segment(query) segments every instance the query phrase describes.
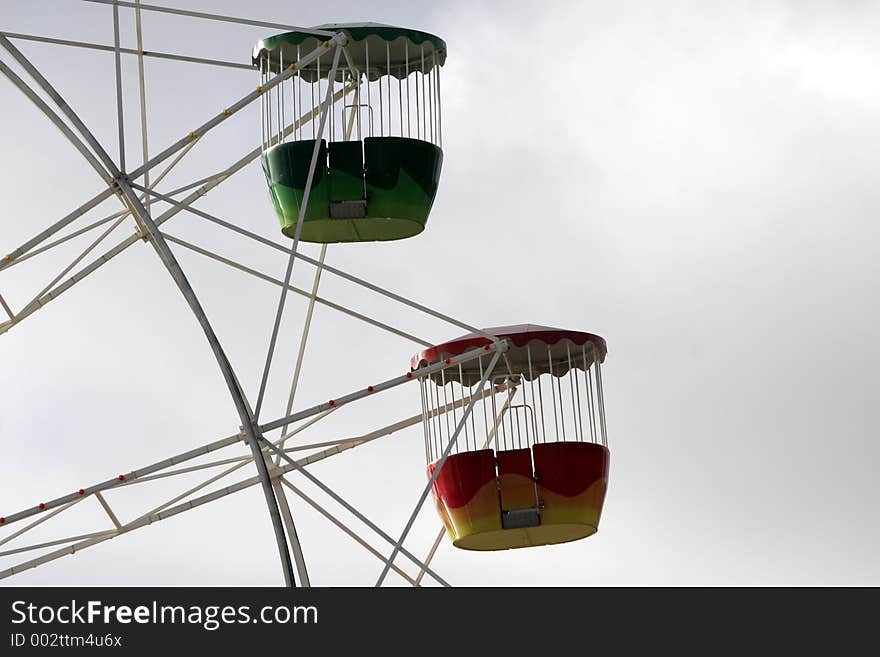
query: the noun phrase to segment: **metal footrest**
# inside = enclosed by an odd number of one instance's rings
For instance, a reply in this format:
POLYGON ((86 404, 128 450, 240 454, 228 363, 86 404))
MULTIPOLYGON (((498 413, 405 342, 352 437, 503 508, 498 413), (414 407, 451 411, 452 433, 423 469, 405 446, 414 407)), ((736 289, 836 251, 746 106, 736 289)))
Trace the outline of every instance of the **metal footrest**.
POLYGON ((329 213, 331 218, 338 219, 353 219, 366 217, 367 204, 365 200, 356 200, 354 201, 347 201, 331 202, 329 206, 329 213))
POLYGON ((540 526, 540 513, 538 508, 527 508, 525 509, 518 509, 507 511, 502 513, 502 527, 505 529, 510 529, 532 527, 540 526))

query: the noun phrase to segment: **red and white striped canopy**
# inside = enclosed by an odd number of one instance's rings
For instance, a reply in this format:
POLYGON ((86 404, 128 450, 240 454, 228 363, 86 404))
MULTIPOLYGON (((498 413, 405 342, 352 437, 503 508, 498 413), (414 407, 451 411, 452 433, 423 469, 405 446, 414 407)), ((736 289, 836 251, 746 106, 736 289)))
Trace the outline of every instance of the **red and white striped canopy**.
MULTIPOLYGON (((587 369, 596 361, 603 363, 607 352, 606 340, 597 335, 585 332, 560 329, 531 324, 520 324, 511 326, 483 329, 486 333, 509 341, 510 349, 496 366, 495 375, 507 374, 531 380, 545 373, 562 376, 573 368, 587 369)), ((492 341, 486 337, 475 332, 428 348, 414 355, 411 360, 411 370, 441 361, 446 358, 460 355, 470 350, 481 349, 492 341)), ((481 379, 481 368, 486 367, 490 358, 488 354, 479 359, 461 365, 461 376, 457 366, 431 377, 437 384, 463 378, 464 385, 472 385, 481 379)))

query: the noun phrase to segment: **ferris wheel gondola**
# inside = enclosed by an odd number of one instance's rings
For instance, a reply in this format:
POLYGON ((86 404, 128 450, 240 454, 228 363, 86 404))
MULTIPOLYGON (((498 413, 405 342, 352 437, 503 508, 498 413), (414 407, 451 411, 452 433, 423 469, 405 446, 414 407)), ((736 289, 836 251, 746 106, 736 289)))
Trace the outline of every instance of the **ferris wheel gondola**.
POLYGON ((427 32, 374 23, 325 24, 314 28, 345 34, 344 66, 332 67, 318 59, 299 69, 295 65, 303 53, 322 47, 322 41, 312 33, 288 32, 264 39, 254 46, 253 62, 261 71, 261 83, 292 65, 296 74, 267 92, 262 100, 263 168, 276 213, 285 236, 294 237, 298 217, 302 214, 301 240, 320 243, 398 240, 422 233, 438 188, 443 158, 440 94, 440 68, 446 61, 446 43, 427 32), (330 113, 327 137, 316 141, 315 122, 284 135, 285 106, 295 113, 314 114, 323 94, 337 92, 337 84, 342 92, 352 91, 353 99, 330 113))
MULTIPOLYGON (((154 156, 148 157, 143 68, 139 69, 144 164, 126 169, 121 55, 160 56, 143 49, 122 49, 118 29, 119 4, 114 3, 119 158, 114 160, 48 80, 10 41, 10 37, 107 51, 107 46, 0 32, 0 45, 56 106, 52 108, 0 59, 0 71, 46 115, 99 173, 108 188, 0 259, 0 272, 110 221, 115 222, 29 303, 15 309, 0 295, 0 305, 10 318, 0 324, 2 335, 137 242, 149 242, 174 280, 203 331, 230 392, 240 423, 234 434, 62 494, 0 516, 0 532, 29 519, 31 524, 0 536, 0 547, 88 498, 97 500, 114 526, 3 550, 0 558, 38 550, 43 553, 0 570, 0 580, 215 501, 250 486, 262 485, 287 585, 310 584, 306 560, 284 488, 293 492, 385 563, 378 585, 391 569, 416 587, 425 574, 447 584, 429 565, 444 531, 459 549, 486 551, 564 543, 596 533, 608 485, 610 454, 606 435, 602 366, 608 349, 599 335, 527 324, 481 330, 324 262, 327 243, 402 240, 422 233, 432 210, 444 161, 439 75, 448 54, 444 40, 424 31, 373 23, 335 23, 303 28, 145 5, 135 8, 140 42, 140 9, 286 30, 257 42, 250 59, 260 78, 259 85, 154 156), (292 407, 316 303, 425 347, 411 359, 409 371, 309 407, 292 407), (428 481, 400 537, 393 538, 309 471, 310 465, 421 422, 428 481), (169 245, 193 251, 282 288, 261 381, 253 408, 196 293, 169 245), (260 106, 260 144, 216 175, 164 193, 154 187, 208 132, 256 101, 260 106), (256 159, 260 161, 282 235, 294 239, 290 248, 191 205, 256 159), (348 438, 286 446, 295 436, 346 405, 410 382, 420 385, 421 414, 348 438), (469 333, 439 345, 317 295, 322 271, 469 333), (184 210, 289 257, 283 281, 168 233, 164 224, 184 210), (280 330, 285 298, 290 290, 310 299, 286 412, 268 422, 260 416, 277 340, 290 338, 280 330), (235 465, 133 518, 120 520, 106 497, 118 489, 230 465, 235 465), (394 549, 387 557, 285 478, 297 472, 394 549), (403 545, 418 513, 431 493, 444 525, 431 553, 422 561, 403 545), (78 264, 130 215, 136 232, 80 269, 78 264), (116 198, 123 210, 43 244, 108 199, 116 198), (311 294, 292 286, 294 261, 316 267, 311 294), (203 489, 248 464, 256 465, 257 475, 203 493, 203 489), (229 458, 195 462, 214 452, 246 445, 249 452, 229 458), (299 240, 323 244, 319 260, 298 251, 299 240), (420 571, 414 576, 393 563, 399 552, 420 571), (149 173, 164 162, 168 166, 150 182, 149 173), (163 202, 170 208, 160 213, 154 208, 163 202)), ((162 53, 168 59, 251 70, 250 65, 162 53)))
MULTIPOLYGON (((456 399, 473 399, 475 385, 483 375, 483 357, 421 378, 425 451, 436 505, 454 545, 467 550, 497 550, 560 543, 587 537, 597 531, 608 483, 610 454, 607 444, 601 370, 607 351, 605 340, 594 334, 526 324, 483 330, 488 334, 509 343, 503 366, 496 369, 492 384, 505 400, 500 406, 494 396, 481 398, 482 413, 476 412, 457 436, 450 436, 449 413, 443 421, 429 409, 456 406, 456 399), (452 441, 452 452, 444 459, 444 446, 452 441)), ((413 370, 484 348, 492 342, 484 335, 471 334, 423 350, 411 358, 413 370)))

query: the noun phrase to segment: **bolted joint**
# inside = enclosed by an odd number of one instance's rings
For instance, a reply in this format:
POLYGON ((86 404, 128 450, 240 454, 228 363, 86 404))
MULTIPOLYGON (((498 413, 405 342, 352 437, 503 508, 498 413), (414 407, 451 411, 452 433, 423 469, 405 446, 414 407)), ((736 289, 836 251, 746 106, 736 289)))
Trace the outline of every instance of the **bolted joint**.
MULTIPOLYGON (((510 341, 507 339, 499 339, 495 344, 495 350, 502 354, 506 353, 510 347, 510 341)), ((486 345, 486 350, 490 349, 490 345, 486 345)))
POLYGON ((267 469, 268 474, 270 479, 274 481, 279 481, 281 477, 285 474, 283 470, 280 466, 275 464, 270 458, 265 458, 267 469))

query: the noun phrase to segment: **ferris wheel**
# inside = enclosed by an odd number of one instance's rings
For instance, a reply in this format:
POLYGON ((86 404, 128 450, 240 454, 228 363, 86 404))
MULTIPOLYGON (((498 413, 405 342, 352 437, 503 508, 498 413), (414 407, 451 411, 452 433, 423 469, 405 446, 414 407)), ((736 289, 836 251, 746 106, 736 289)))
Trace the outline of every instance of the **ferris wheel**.
POLYGON ((262 488, 286 586, 310 586, 309 566, 288 496, 295 495, 379 559, 374 585, 382 585, 391 571, 416 587, 426 578, 450 585, 431 565, 444 534, 457 549, 483 551, 535 547, 584 539, 598 531, 610 466, 601 370, 607 353, 605 340, 594 333, 527 324, 482 329, 325 262, 328 244, 401 240, 425 232, 444 166, 441 75, 448 51, 444 40, 424 31, 374 23, 337 23, 308 28, 114 0, 89 0, 113 10, 114 46, 0 31, 0 71, 74 146, 107 187, 11 251, 0 260, 0 333, 27 330, 26 320, 140 241, 150 244, 201 327, 241 424, 224 437, 151 463, 127 462, 116 476, 42 500, 22 510, 0 508, 0 560, 0 580, 210 504, 249 487, 262 488), (280 287, 270 337, 256 390, 245 390, 175 252, 185 250, 280 287), (398 526, 386 531, 315 473, 312 466, 411 427, 421 427, 425 462, 410 465, 425 472, 424 484, 398 526), (338 390, 331 399, 308 399, 308 379, 301 376, 316 304, 415 344, 398 376, 338 390), (254 70, 254 83, 206 121, 149 158, 143 60, 151 57, 254 70), (14 44, 23 40, 114 52, 120 153, 113 158, 52 83, 14 44), (262 27, 273 32, 253 46, 250 65, 143 50, 141 11, 262 27), (253 103, 259 106, 260 126, 242 126, 261 141, 253 150, 213 175, 170 190, 162 181, 200 141, 253 103), (259 159, 270 197, 262 206, 267 220, 280 224, 277 240, 267 239, 234 221, 195 207, 201 198, 259 159), (318 295, 322 274, 445 323, 450 338, 437 344, 318 295), (359 407, 397 387, 409 389, 413 412, 406 418, 332 441, 302 442, 312 426, 360 401, 359 407), (166 223, 184 212, 264 249, 266 261, 287 260, 282 280, 167 232, 166 223), (3 272, 88 232, 98 237, 20 308, 3 297, 3 272), (214 474, 168 499, 157 499, 133 518, 120 518, 113 505, 114 491, 200 472, 214 474), (143 163, 126 166, 121 56, 138 57, 143 163), (99 504, 109 524, 103 529, 32 542, 28 533, 79 504, 99 504), (283 415, 268 416, 264 407, 278 344, 299 339, 299 347, 283 415), (406 546, 408 535, 429 498, 437 513, 437 538, 425 556, 406 546), (284 335, 282 320, 290 293, 308 300, 300 334, 284 335), (120 46, 120 12, 132 11, 138 42, 134 50, 120 46), (128 219, 134 232, 107 250, 106 238, 128 219), (320 490, 338 509, 327 509, 302 490, 302 481, 320 490), (293 268, 310 268, 311 290, 293 286, 293 268), (336 517, 341 509, 370 530, 363 536, 336 517), (94 217, 101 203, 116 199, 122 208, 107 217, 94 217), (320 244, 320 255, 312 258, 301 250, 302 243, 320 244), (230 484, 229 476, 252 466, 257 472, 230 484))

